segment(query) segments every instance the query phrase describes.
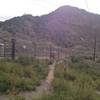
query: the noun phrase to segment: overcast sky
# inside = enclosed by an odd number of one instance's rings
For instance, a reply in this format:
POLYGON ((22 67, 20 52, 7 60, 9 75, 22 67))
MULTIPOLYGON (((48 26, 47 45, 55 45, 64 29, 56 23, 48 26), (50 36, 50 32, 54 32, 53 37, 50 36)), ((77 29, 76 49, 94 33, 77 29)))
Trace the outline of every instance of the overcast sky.
POLYGON ((0 20, 4 20, 9 18, 12 17, 16 16, 20 16, 24 14, 31 14, 36 16, 37 15, 41 15, 46 14, 64 5, 69 5, 85 9, 87 10, 87 8, 86 1, 88 1, 88 7, 90 12, 96 13, 100 14, 100 5, 98 1, 100 0, 1 0, 0 1, 0 20))

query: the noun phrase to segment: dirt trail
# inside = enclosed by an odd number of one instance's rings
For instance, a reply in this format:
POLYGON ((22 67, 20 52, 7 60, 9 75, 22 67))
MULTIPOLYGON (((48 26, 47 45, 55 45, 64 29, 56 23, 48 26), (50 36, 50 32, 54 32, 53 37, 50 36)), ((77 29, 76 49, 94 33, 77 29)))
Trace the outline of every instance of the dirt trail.
POLYGON ((42 82, 41 83, 40 87, 37 87, 37 91, 41 91, 39 90, 44 91, 48 91, 51 87, 51 83, 54 78, 54 74, 55 64, 51 64, 53 65, 49 65, 49 71, 47 76, 45 80, 42 82))
POLYGON ((34 92, 29 93, 31 92, 25 92, 21 94, 23 97, 26 97, 26 100, 32 100, 34 98, 35 99, 39 97, 41 97, 42 94, 47 93, 50 91, 51 87, 51 82, 53 81, 54 77, 55 63, 51 65, 49 65, 49 69, 48 74, 45 80, 42 81, 40 86, 36 88, 36 91, 34 92))
MULTIPOLYGON (((25 97, 25 100, 33 100, 38 98, 42 96, 42 94, 47 93, 48 93, 51 88, 51 82, 53 81, 54 77, 55 63, 51 64, 53 65, 49 65, 49 69, 48 74, 46 78, 46 79, 41 82, 41 85, 36 88, 36 91, 30 92, 24 92, 19 94, 20 96, 25 97)), ((6 97, 8 96, 0 96, 0 100, 10 100, 6 97)))
POLYGON ((36 88, 36 91, 32 92, 26 92, 19 94, 22 96, 26 98, 26 100, 33 100, 33 97, 35 99, 40 97, 43 95, 41 94, 48 93, 51 88, 51 83, 54 78, 55 62, 54 64, 50 65, 49 64, 49 69, 48 74, 45 80, 42 81, 40 86, 36 88))

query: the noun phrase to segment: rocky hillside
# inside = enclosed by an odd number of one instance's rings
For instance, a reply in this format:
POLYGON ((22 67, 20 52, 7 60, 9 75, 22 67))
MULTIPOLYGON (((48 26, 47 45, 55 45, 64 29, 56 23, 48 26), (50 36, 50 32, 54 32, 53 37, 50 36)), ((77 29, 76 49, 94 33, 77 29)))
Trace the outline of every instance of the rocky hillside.
MULTIPOLYGON (((15 35, 18 48, 21 48, 25 45, 27 46, 27 51, 30 52, 30 49, 32 53, 32 48, 35 48, 36 44, 38 47, 45 48, 49 48, 50 46, 55 47, 67 48, 71 47, 75 48, 80 47, 89 47, 88 49, 93 47, 94 39, 95 34, 97 37, 97 41, 98 47, 99 49, 100 36, 99 31, 100 33, 100 16, 95 14, 89 13, 84 10, 73 7, 67 6, 63 6, 54 11, 49 14, 41 16, 24 15, 20 17, 16 17, 11 19, 4 22, 0 22, 0 37, 10 41, 11 39, 11 37, 15 35)), ((17 50, 18 51, 20 49, 17 49, 17 50)))

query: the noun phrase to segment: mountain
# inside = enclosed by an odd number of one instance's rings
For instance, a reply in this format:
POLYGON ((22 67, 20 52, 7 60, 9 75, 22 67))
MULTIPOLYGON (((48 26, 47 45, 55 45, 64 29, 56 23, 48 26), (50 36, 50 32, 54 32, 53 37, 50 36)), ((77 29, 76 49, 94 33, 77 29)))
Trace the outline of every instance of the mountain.
POLYGON ((92 51, 94 40, 94 35, 96 35, 96 39, 98 47, 98 49, 100 49, 99 45, 100 39, 100 33, 99 35, 100 30, 99 25, 100 27, 100 15, 95 14, 87 12, 85 10, 74 7, 68 6, 63 6, 52 12, 46 15, 40 16, 24 15, 20 17, 16 17, 9 20, 7 20, 4 22, 0 22, 0 37, 5 38, 3 39, 7 40, 10 44, 12 36, 15 36, 17 45, 17 47, 16 51, 19 53, 23 51, 23 47, 26 46, 27 48, 27 50, 25 50, 29 53, 32 53, 34 48, 39 48, 38 51, 41 50, 43 51, 45 47, 48 51, 48 48, 52 47, 53 48, 60 48, 64 50, 65 49, 72 48, 76 50, 78 47, 78 50, 83 49, 84 51, 87 50, 87 51, 91 49, 91 51, 92 51))

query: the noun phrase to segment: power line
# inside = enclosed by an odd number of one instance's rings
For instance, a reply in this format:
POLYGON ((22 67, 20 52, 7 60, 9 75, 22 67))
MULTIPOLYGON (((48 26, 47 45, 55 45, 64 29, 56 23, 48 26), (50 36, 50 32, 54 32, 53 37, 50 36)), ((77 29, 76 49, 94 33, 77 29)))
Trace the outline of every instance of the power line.
MULTIPOLYGON (((94 38, 93 51, 93 61, 97 60, 96 59, 96 55, 97 43, 97 35, 94 29, 94 38)), ((86 5, 88 12, 89 10, 88 0, 85 0, 86 5)))
POLYGON ((85 4, 88 11, 89 11, 89 9, 88 0, 85 0, 85 4))

